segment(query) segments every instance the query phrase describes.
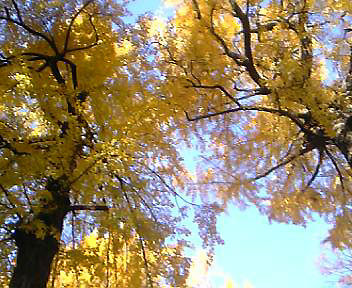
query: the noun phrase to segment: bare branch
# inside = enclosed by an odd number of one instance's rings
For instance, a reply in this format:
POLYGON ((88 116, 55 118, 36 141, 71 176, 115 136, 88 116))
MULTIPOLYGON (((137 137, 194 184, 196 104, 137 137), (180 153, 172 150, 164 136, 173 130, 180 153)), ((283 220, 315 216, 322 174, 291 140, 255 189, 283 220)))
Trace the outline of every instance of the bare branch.
POLYGON ((169 185, 157 172, 148 167, 146 167, 149 171, 157 177, 174 195, 178 197, 186 203, 195 206, 200 206, 200 205, 190 202, 183 198, 180 194, 176 192, 176 190, 169 185))
POLYGON ((0 149, 2 148, 9 149, 14 154, 18 156, 26 155, 30 155, 31 154, 27 152, 23 152, 19 151, 12 145, 0 135, 0 149))
MULTIPOLYGON (((152 217, 157 224, 158 220, 151 207, 150 206, 138 192, 139 191, 135 191, 137 195, 137 196, 147 208, 149 211, 152 217)), ((135 190, 135 187, 130 187, 134 190, 135 190)), ((130 186, 132 186, 131 184, 130 186)))
POLYGON ((252 181, 256 181, 267 176, 276 170, 286 165, 294 160, 299 157, 311 151, 313 149, 311 148, 304 148, 306 149, 302 149, 299 153, 294 155, 290 157, 284 161, 271 168, 265 172, 249 180, 252 181))
POLYGON ((10 64, 11 64, 11 59, 13 59, 16 57, 12 56, 6 57, 4 54, 0 53, 0 58, 1 56, 0 63, 0 68, 4 66, 6 66, 10 64))
POLYGON ((211 12, 211 21, 209 30, 221 45, 224 50, 225 54, 229 57, 233 59, 237 65, 242 66, 246 66, 245 62, 247 61, 244 56, 239 54, 239 53, 232 51, 230 49, 227 45, 223 38, 222 38, 216 33, 213 22, 213 15, 214 9, 212 9, 211 12))
POLYGON ((323 161, 323 152, 319 152, 319 160, 316 167, 314 172, 312 176, 306 185, 306 186, 303 190, 302 192, 305 192, 310 186, 314 181, 316 178, 319 172, 321 165, 323 161))
POLYGON ((312 132, 304 126, 304 122, 300 119, 292 112, 287 110, 277 109, 267 107, 253 106, 240 106, 242 107, 235 108, 213 113, 211 113, 204 115, 197 116, 191 119, 186 111, 185 113, 188 121, 197 121, 197 120, 209 118, 217 116, 236 112, 245 111, 254 111, 272 113, 280 116, 284 116, 289 118, 292 121, 304 132, 309 134, 312 132))
POLYGON ((98 158, 93 161, 92 162, 85 170, 83 170, 81 174, 80 174, 70 181, 69 185, 71 186, 72 184, 76 182, 87 173, 88 173, 88 171, 94 167, 97 163, 98 162, 101 160, 102 160, 103 157, 99 157, 101 158, 98 158))
POLYGON ((22 19, 20 11, 17 4, 15 0, 12 0, 13 5, 16 11, 17 17, 20 23, 23 23, 23 19, 22 19))
POLYGON ((340 181, 342 190, 344 190, 344 180, 341 172, 336 161, 335 160, 333 156, 327 148, 324 149, 324 150, 327 154, 329 158, 333 164, 335 168, 336 172, 337 171, 340 181))
POLYGON ((26 189, 25 185, 22 185, 23 191, 26 199, 30 208, 30 211, 33 212, 32 204, 26 189))
POLYGON ((0 20, 6 20, 4 21, 10 22, 24 29, 28 32, 34 36, 41 38, 46 41, 55 53, 56 54, 60 54, 54 42, 54 41, 44 34, 40 32, 35 30, 19 20, 16 20, 10 17, 10 15, 2 16, 0 14, 0 20))
POLYGON ((109 209, 110 208, 105 205, 72 205, 71 207, 70 205, 69 211, 73 212, 74 211, 108 211, 109 209))
MULTIPOLYGON (((277 26, 280 22, 281 21, 275 20, 265 24, 259 24, 258 22, 259 27, 250 30, 250 33, 259 33, 263 31, 264 32, 268 31, 272 31, 276 25, 277 26)), ((243 33, 243 31, 239 32, 242 33, 243 33)))
POLYGON ((78 86, 77 73, 77 69, 75 64, 71 61, 65 58, 63 58, 62 61, 70 66, 71 70, 73 86, 73 87, 75 90, 78 86))
POLYGON ((144 242, 139 232, 139 224, 135 214, 131 203, 125 190, 124 188, 123 190, 124 184, 122 183, 124 183, 123 179, 118 176, 117 177, 120 182, 121 188, 124 196, 128 205, 128 207, 131 213, 135 223, 137 232, 139 237, 139 240, 142 251, 145 267, 146 272, 147 282, 149 282, 149 286, 152 287, 153 287, 153 283, 149 270, 149 266, 146 255, 144 246, 144 242))
POLYGON ((197 0, 192 0, 192 1, 194 8, 195 12, 196 10, 197 15, 197 19, 201 20, 200 19, 202 18, 199 6, 197 0))
POLYGON ((190 86, 185 86, 185 88, 191 88, 189 87, 204 89, 218 89, 222 91, 226 96, 234 102, 240 107, 241 107, 241 105, 226 89, 222 86, 218 84, 219 85, 208 85, 196 84, 193 82, 189 80, 189 83, 190 81, 192 85, 190 86))
POLYGON ((143 238, 140 236, 139 235, 139 240, 142 251, 144 263, 145 268, 146 272, 147 280, 149 282, 149 286, 152 287, 153 287, 153 281, 151 275, 149 271, 149 265, 146 254, 144 242, 143 238))
POLYGON ((254 66, 253 55, 252 57, 251 38, 251 34, 250 23, 247 15, 243 12, 239 6, 236 1, 232 0, 233 1, 230 1, 236 17, 240 19, 243 28, 244 40, 244 48, 245 52, 246 60, 243 64, 246 68, 253 81, 261 87, 263 86, 262 83, 261 78, 259 74, 254 66))
MULTIPOLYGON (((2 184, 0 184, 0 188, 4 193, 6 198, 10 204, 13 210, 14 209, 16 208, 16 206, 12 201, 10 198, 10 196, 8 190, 6 189, 5 188, 2 184)), ((16 214, 20 220, 22 218, 20 214, 17 211, 16 214)))

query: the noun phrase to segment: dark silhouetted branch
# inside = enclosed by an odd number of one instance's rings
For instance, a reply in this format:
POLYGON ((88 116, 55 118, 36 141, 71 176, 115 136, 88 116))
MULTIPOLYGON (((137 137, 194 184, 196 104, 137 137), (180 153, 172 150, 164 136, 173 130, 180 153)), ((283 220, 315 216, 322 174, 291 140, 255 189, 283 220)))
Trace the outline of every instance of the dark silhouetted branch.
POLYGON ((20 23, 23 23, 23 19, 22 19, 20 11, 17 4, 15 0, 12 0, 13 5, 16 11, 17 17, 20 23))
POLYGON ((304 148, 306 149, 302 149, 299 153, 292 156, 288 158, 284 161, 269 169, 265 172, 249 180, 252 181, 256 181, 267 176, 276 170, 288 164, 299 157, 311 151, 313 149, 311 148, 304 148))
POLYGON ((316 167, 314 172, 312 176, 308 182, 307 182, 306 186, 303 191, 303 192, 307 190, 314 181, 316 178, 320 170, 320 168, 323 162, 323 152, 320 152, 319 156, 319 160, 316 167))
POLYGON ((194 82, 190 81, 192 85, 190 86, 184 86, 187 88, 191 87, 195 88, 206 89, 217 89, 221 91, 230 99, 240 107, 241 107, 241 104, 222 86, 220 85, 209 85, 195 84, 194 82))
POLYGON ((86 7, 93 2, 95 1, 93 0, 88 0, 72 17, 68 26, 65 39, 63 55, 64 53, 65 55, 68 50, 68 47, 70 35, 72 30, 72 25, 73 27, 74 22, 78 16, 79 16, 86 7))
POLYGON ((304 126, 304 122, 300 119, 292 112, 287 110, 277 109, 267 107, 249 106, 240 106, 242 107, 234 108, 218 112, 206 114, 206 115, 195 116, 192 119, 186 111, 185 113, 188 121, 197 121, 201 119, 204 119, 226 114, 243 111, 250 111, 265 112, 275 114, 279 116, 283 116, 287 117, 293 122, 305 133, 311 133, 311 131, 304 126))
POLYGON ((72 205, 71 207, 70 205, 69 211, 108 211, 109 209, 110 208, 104 205, 72 205))

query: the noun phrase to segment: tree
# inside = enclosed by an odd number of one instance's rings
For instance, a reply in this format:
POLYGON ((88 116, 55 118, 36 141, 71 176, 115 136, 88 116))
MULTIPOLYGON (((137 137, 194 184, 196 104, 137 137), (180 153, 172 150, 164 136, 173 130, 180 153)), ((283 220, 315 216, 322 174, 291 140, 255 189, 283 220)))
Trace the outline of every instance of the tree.
POLYGON ((218 1, 192 0, 186 1, 170 1, 177 9, 175 17, 162 29, 154 31, 153 41, 158 49, 159 68, 164 81, 161 89, 164 95, 171 95, 169 101, 183 111, 192 125, 182 126, 186 139, 192 133, 198 137, 203 154, 197 181, 205 190, 215 190, 225 207, 231 200, 241 206, 252 204, 272 220, 304 225, 316 215, 324 216, 334 226, 328 239, 337 247, 352 244, 349 234, 351 230, 351 180, 352 80, 351 6, 349 1, 316 1, 312 0, 282 1, 218 1))
POLYGON ((323 275, 327 275, 332 283, 336 282, 337 287, 352 287, 352 277, 351 270, 352 264, 351 249, 349 248, 339 250, 337 249, 331 249, 331 247, 327 247, 329 248, 325 248, 319 260, 321 271, 323 275))
POLYGON ((0 73, 1 81, 0 151, 1 262, 1 281, 11 287, 46 287, 52 262, 61 247, 82 239, 96 228, 99 236, 131 234, 137 237, 144 264, 145 284, 152 287, 154 276, 148 256, 150 251, 163 251, 166 241, 183 240, 189 231, 182 229, 181 221, 186 208, 177 206, 181 190, 202 201, 201 206, 192 205, 204 245, 211 248, 222 240, 217 236, 215 217, 231 200, 241 205, 253 204, 272 220, 304 224, 318 213, 335 225, 328 239, 337 247, 351 247, 350 203, 352 166, 351 149, 352 67, 350 33, 352 8, 349 1, 298 0, 294 1, 173 0, 177 9, 176 15, 166 23, 143 16, 134 27, 123 24, 124 6, 111 1, 32 1, 28 3, 7 0, 1 3, 0 73), (199 165, 197 175, 189 175, 178 153, 179 143, 194 144, 200 145, 204 162, 199 165), (174 207, 183 212, 176 216, 174 207))
MULTIPOLYGON (((157 95, 156 82, 160 75, 154 68, 152 52, 146 44, 147 33, 142 29, 124 24, 122 19, 127 7, 109 0, 29 1, 4 0, 0 5, 0 77, 1 110, 0 115, 0 242, 1 256, 0 281, 2 286, 34 288, 46 287, 54 261, 70 244, 72 261, 86 261, 84 254, 76 244, 95 229, 101 239, 109 235, 125 236, 128 242, 135 238, 134 247, 140 249, 136 257, 143 262, 143 268, 136 262, 137 267, 144 276, 143 285, 152 287, 158 273, 164 273, 165 265, 155 266, 150 258, 160 252, 167 262, 165 243, 175 242, 180 249, 186 245, 185 238, 190 233, 181 223, 187 212, 174 185, 182 188, 188 177, 176 147, 174 124, 184 115, 157 95)), ((222 210, 218 204, 203 200, 202 205, 193 205, 205 246, 210 247, 221 241, 216 232, 214 216, 222 210)), ((181 265, 181 274, 187 275, 187 258, 175 263, 175 269, 181 265)), ((167 280, 176 285, 179 280, 172 278, 167 280)))
MULTIPOLYGON (((106 238, 100 238, 96 231, 79 243, 78 247, 67 247, 66 250, 62 250, 56 259, 50 282, 49 287, 93 287, 134 287, 146 287, 145 279, 144 262, 142 254, 140 250, 138 237, 135 235, 108 234, 106 238), (73 254, 80 253, 79 257, 73 254)), ((147 257, 149 260, 150 269, 149 273, 157 287, 184 287, 186 276, 181 272, 189 266, 189 259, 183 256, 181 244, 174 247, 166 247, 160 251, 149 250, 147 257)))

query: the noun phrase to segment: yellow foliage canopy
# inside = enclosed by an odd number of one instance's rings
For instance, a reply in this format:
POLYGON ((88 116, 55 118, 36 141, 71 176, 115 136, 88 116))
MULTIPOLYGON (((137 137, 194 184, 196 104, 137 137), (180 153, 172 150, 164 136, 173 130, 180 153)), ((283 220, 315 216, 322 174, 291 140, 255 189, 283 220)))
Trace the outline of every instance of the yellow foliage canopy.
MULTIPOLYGON (((278 1, 191 0, 167 1, 176 7, 175 17, 166 22, 144 16, 133 27, 123 23, 125 6, 114 1, 31 1, 27 3, 7 0, 0 3, 0 78, 0 155, 0 196, 1 250, 4 256, 0 262, 1 280, 5 286, 13 270, 13 282, 19 287, 20 272, 35 269, 21 260, 31 251, 38 267, 49 267, 42 273, 41 284, 49 279, 50 265, 59 249, 59 241, 72 247, 96 228, 99 238, 86 238, 87 250, 93 253, 82 258, 70 250, 73 262, 88 256, 101 257, 100 252, 109 235, 122 245, 121 239, 135 247, 134 269, 145 264, 144 279, 150 286, 167 265, 152 267, 158 257, 162 260, 166 241, 185 239, 189 232, 180 225, 186 208, 179 206, 178 200, 186 194, 201 202, 194 214, 204 245, 211 248, 222 241, 217 234, 215 217, 232 201, 241 206, 252 204, 271 219, 303 225, 318 213, 334 224, 329 240, 337 246, 351 246, 350 232, 352 118, 351 1, 316 1, 312 0, 278 1), (178 151, 185 145, 198 145, 202 156, 195 176, 188 172, 178 151), (50 256, 45 265, 40 264, 40 250, 44 242, 50 256), (13 250, 16 245, 18 258, 15 267, 13 250)), ((118 249, 111 252, 117 258, 124 254, 118 249)), ((84 268, 94 277, 90 263, 84 268)))
POLYGON ((177 0, 176 16, 166 24, 167 31, 154 36, 152 41, 157 43, 160 70, 164 80, 160 87, 165 95, 172 95, 169 101, 186 112, 190 124, 182 126, 182 136, 187 140, 196 142, 190 135, 196 135, 204 156, 199 166, 197 181, 203 190, 214 190, 225 205, 231 200, 241 206, 253 204, 264 214, 273 220, 304 225, 317 214, 323 216, 334 224, 330 239, 336 246, 351 245, 348 235, 350 230, 351 180, 352 85, 351 38, 351 1, 233 1, 177 0))
MULTIPOLYGON (((119 282, 138 281, 130 287, 140 287, 141 283, 151 285, 161 277, 168 283, 178 285, 187 274, 187 259, 178 254, 177 249, 166 248, 164 244, 184 240, 189 233, 180 222, 186 215, 185 203, 173 184, 175 174, 179 188, 185 185, 189 178, 177 149, 176 123, 184 118, 183 111, 172 106, 158 91, 159 74, 153 63, 154 56, 147 45, 148 33, 141 25, 133 27, 123 23, 121 16, 125 14, 125 6, 114 1, 32 1, 25 4, 19 1, 3 1, 0 5, 0 29, 2 33, 0 41, 0 108, 0 247, 2 254, 0 265, 0 282, 3 287, 11 281, 10 286, 44 287, 49 278, 51 264, 56 253, 65 253, 64 266, 68 274, 59 279, 70 277, 73 263, 81 263, 85 269, 81 275, 86 281, 101 277, 103 266, 96 266, 105 248, 112 256, 104 269, 112 269, 119 282), (86 238, 86 247, 69 251, 65 247, 85 238, 95 227, 100 239, 86 238), (131 274, 121 277, 122 262, 116 259, 124 256, 123 247, 128 244, 131 256, 127 263, 131 274), (111 235, 111 249, 100 246, 106 234, 111 235), (184 265, 180 277, 168 271, 184 265), (59 243, 64 250, 59 252, 59 243)), ((207 202, 196 206, 198 220, 202 226, 202 236, 206 247, 212 247, 219 241, 214 224, 214 216, 222 210, 207 202), (212 211, 200 217, 207 209, 212 211)))

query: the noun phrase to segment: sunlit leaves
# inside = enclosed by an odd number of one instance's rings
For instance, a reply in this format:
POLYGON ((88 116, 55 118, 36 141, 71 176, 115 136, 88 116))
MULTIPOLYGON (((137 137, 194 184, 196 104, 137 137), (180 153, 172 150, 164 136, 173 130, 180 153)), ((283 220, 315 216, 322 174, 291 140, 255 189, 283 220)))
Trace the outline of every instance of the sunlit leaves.
MULTIPOLYGON (((68 281, 76 288, 77 277, 85 284, 110 282, 109 286, 140 287, 150 281, 182 285, 187 274, 188 260, 181 253, 182 245, 166 246, 165 242, 176 242, 185 238, 190 233, 179 224, 186 215, 184 205, 177 202, 179 190, 189 181, 176 146, 179 142, 176 136, 177 123, 184 122, 183 104, 168 100, 160 90, 160 71, 153 62, 156 56, 146 43, 151 34, 141 24, 135 27, 124 25, 120 18, 124 13, 124 6, 113 1, 55 1, 20 4, 13 0, 1 4, 1 24, 5 32, 0 42, 1 62, 0 71, 3 81, 0 85, 1 97, 0 147, 1 151, 0 195, 2 214, 3 234, 11 236, 16 229, 21 229, 40 241, 50 237, 62 241, 64 258, 58 257, 58 264, 65 271, 51 281, 68 281), (44 223, 51 221, 51 212, 66 216, 66 225, 63 231, 44 223), (70 204, 61 209, 61 196, 68 197, 70 204), (113 276, 104 279, 107 267, 113 276), (173 177, 177 178, 176 188, 172 184, 173 177), (129 245, 128 260, 124 249, 129 245), (95 228, 97 233, 85 238, 95 228), (174 211, 176 206, 183 215, 179 215, 174 211), (76 244, 86 238, 83 246, 76 244), (102 262, 107 252, 110 258, 102 262), (127 264, 130 275, 125 273, 127 264)), ((213 218, 222 209, 213 209, 203 220, 200 214, 196 221, 205 228, 202 237, 207 247, 215 245, 217 237, 213 218), (209 223, 211 231, 206 230, 209 223)), ((4 262, 6 267, 1 277, 7 278, 15 263, 4 262)), ((4 254, 9 250, 4 246, 4 254)))
MULTIPOLYGON (((78 284, 84 287, 89 287, 93 284, 97 286, 105 285, 131 287, 141 287, 147 285, 147 278, 146 269, 137 234, 126 233, 110 234, 100 237, 96 231, 83 239, 85 240, 73 249, 69 248, 61 253, 58 257, 53 274, 51 284, 55 287, 59 285, 67 287, 77 287, 78 284)), ((182 245, 175 246, 166 246, 156 252, 155 247, 148 247, 146 254, 148 261, 150 275, 154 284, 163 287, 183 287, 185 281, 187 277, 186 271, 190 264, 190 260, 182 255, 183 251, 182 245)))
POLYGON ((159 54, 162 61, 159 66, 165 80, 162 87, 165 94, 172 95, 171 101, 186 111, 191 124, 183 128, 180 134, 187 142, 196 131, 198 146, 204 154, 198 167, 197 178, 201 195, 206 190, 215 190, 225 206, 230 199, 242 207, 247 203, 252 203, 273 220, 303 224, 312 219, 315 212, 334 222, 337 228, 333 243, 350 241, 343 236, 347 233, 341 225, 348 222, 350 199, 349 183, 351 162, 349 138, 345 124, 350 116, 350 76, 346 75, 350 70, 349 2, 341 1, 324 2, 319 1, 210 1, 197 0, 177 3, 176 17, 168 23, 168 32, 159 33, 157 38, 159 54))

